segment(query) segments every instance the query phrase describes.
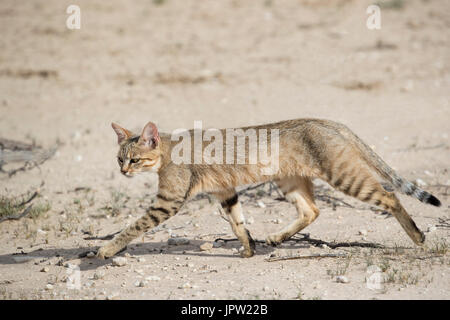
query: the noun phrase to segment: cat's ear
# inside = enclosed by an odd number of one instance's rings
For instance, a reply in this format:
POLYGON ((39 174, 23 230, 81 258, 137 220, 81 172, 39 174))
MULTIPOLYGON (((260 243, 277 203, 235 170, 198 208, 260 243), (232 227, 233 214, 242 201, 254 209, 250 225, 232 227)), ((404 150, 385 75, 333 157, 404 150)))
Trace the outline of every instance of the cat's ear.
POLYGON ((118 142, 119 144, 123 141, 133 136, 133 133, 125 129, 114 123, 111 123, 112 127, 116 133, 118 137, 118 142))
POLYGON ((144 128, 140 137, 138 143, 142 145, 150 148, 154 148, 159 145, 160 141, 158 130, 156 126, 153 122, 148 122, 144 128))

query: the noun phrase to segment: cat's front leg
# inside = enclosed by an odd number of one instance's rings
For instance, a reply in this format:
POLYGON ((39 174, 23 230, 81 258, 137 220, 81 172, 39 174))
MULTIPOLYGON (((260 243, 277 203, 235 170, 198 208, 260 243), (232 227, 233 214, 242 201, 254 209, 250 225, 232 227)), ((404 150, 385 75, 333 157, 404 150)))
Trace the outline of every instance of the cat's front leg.
POLYGON ((170 197, 161 194, 158 194, 156 203, 150 207, 146 214, 144 215, 131 225, 124 230, 112 240, 104 246, 99 249, 96 256, 102 259, 111 257, 124 248, 133 240, 147 231, 157 226, 177 213, 184 202, 184 198, 170 197))

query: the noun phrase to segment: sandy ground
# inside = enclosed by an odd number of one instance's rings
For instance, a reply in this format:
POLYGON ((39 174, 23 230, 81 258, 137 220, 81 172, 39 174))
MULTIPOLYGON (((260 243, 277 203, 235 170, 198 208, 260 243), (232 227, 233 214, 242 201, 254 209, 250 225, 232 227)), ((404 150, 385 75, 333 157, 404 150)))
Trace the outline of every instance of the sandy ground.
MULTIPOLYGON (((56 155, 38 168, 11 176, 0 174, 0 195, 14 197, 36 190, 44 182, 34 203, 50 203, 51 209, 37 217, 0 223, 0 298, 101 299, 448 299, 450 287, 448 244, 449 229, 438 221, 449 218, 449 167, 450 3, 444 0, 383 1, 381 30, 366 29, 368 1, 262 1, 161 1, 162 5, 151 1, 76 1, 81 9, 81 30, 66 29, 66 9, 73 1, 0 1, 0 137, 38 143, 47 149, 59 143, 56 155), (256 256, 245 260, 238 255, 239 242, 230 241, 203 252, 198 247, 217 238, 233 238, 229 225, 219 214, 216 204, 201 196, 187 204, 182 211, 157 230, 134 242, 121 255, 126 257, 127 265, 118 268, 107 261, 77 257, 81 253, 94 249, 106 241, 84 239, 117 232, 145 212, 156 192, 156 177, 149 174, 126 180, 119 172, 115 157, 117 150, 116 137, 109 124, 113 121, 138 132, 148 120, 156 122, 162 132, 193 127, 194 120, 202 120, 204 128, 235 127, 303 117, 327 118, 347 124, 405 178, 426 182, 425 189, 438 196, 444 205, 438 209, 401 195, 402 203, 427 236, 426 248, 416 248, 396 221, 317 182, 321 216, 305 230, 311 238, 329 242, 382 244, 388 248, 342 247, 333 249, 303 241, 290 241, 275 249, 258 243, 256 256), (347 257, 267 262, 267 257, 319 253, 347 253, 347 257), (378 265, 384 281, 376 291, 367 287, 368 266, 378 265), (167 245, 170 236, 186 237, 190 243, 180 246, 167 245), (344 200, 333 206, 325 201, 330 196, 344 200), (69 283, 79 275, 80 285, 72 290, 69 283), (348 284, 335 281, 338 275, 346 277, 348 284)), ((295 217, 295 209, 266 189, 254 190, 242 197, 249 230, 256 239, 264 240, 268 233, 276 231, 295 217)))

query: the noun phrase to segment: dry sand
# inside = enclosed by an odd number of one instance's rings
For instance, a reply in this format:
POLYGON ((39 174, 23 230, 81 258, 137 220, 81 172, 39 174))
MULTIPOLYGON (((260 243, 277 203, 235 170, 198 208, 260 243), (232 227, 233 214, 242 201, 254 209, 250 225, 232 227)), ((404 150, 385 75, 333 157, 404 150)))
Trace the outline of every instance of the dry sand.
MULTIPOLYGON (((449 227, 442 226, 438 219, 449 219, 449 174, 450 3, 444 0, 383 1, 381 30, 366 29, 368 1, 327 1, 313 0, 291 1, 162 1, 159 5, 151 1, 76 1, 81 9, 81 30, 66 29, 66 8, 74 1, 5 1, 0 2, 0 137, 35 143, 49 148, 60 142, 56 155, 37 168, 10 177, 0 173, 0 195, 14 197, 36 189, 44 182, 34 203, 50 203, 51 209, 38 217, 0 223, 0 298, 163 299, 448 299, 450 286, 448 244, 449 227), (317 247, 304 242, 287 242, 275 249, 258 243, 256 256, 246 259, 238 257, 239 242, 227 242, 221 247, 201 252, 198 246, 215 238, 234 238, 227 222, 218 215, 217 205, 200 196, 158 230, 132 243, 126 252, 127 265, 114 268, 109 260, 78 258, 78 254, 97 247, 106 241, 84 239, 90 236, 103 236, 120 230, 145 212, 156 192, 156 176, 146 174, 129 180, 118 173, 116 137, 109 124, 114 121, 132 130, 140 130, 147 121, 154 121, 163 132, 192 127, 195 120, 201 120, 205 128, 236 127, 304 117, 326 118, 347 124, 396 170, 411 181, 422 179, 427 185, 423 188, 435 194, 444 204, 438 209, 401 195, 402 203, 427 236, 426 247, 416 248, 396 221, 317 182, 318 195, 338 197, 355 208, 318 200, 321 216, 303 232, 321 241, 380 243, 392 249, 317 247), (266 262, 268 255, 281 255, 344 252, 350 257, 266 262), (384 272, 385 282, 379 290, 368 289, 366 280, 369 265, 377 265, 384 272), (80 268, 80 289, 70 289, 70 271, 65 262, 80 268), (167 241, 172 233, 189 239, 189 245, 168 246, 167 241), (337 283, 337 275, 347 276, 348 283, 337 283)), ((252 223, 247 226, 255 238, 261 240, 295 218, 295 209, 267 189, 252 191, 243 197, 245 214, 252 223), (255 200, 261 200, 267 207, 261 208, 255 200)))

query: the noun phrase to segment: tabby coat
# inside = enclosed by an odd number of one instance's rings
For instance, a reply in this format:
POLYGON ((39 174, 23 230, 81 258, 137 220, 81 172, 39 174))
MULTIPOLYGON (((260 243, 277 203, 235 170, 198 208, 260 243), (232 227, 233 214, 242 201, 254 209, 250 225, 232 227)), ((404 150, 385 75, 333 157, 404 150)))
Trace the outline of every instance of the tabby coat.
MULTIPOLYGON (((298 214, 297 218, 279 232, 269 235, 266 240, 268 244, 275 245, 291 237, 314 221, 319 216, 319 211, 315 203, 312 179, 318 177, 345 194, 379 207, 389 212, 394 216, 411 239, 418 245, 424 243, 425 237, 402 206, 394 193, 387 190, 379 183, 379 177, 396 189, 421 201, 436 206, 440 206, 440 201, 432 195, 401 177, 391 168, 358 137, 344 125, 332 121, 316 119, 298 119, 263 125, 241 128, 245 131, 253 128, 259 137, 262 128, 267 130, 268 146, 272 138, 274 129, 278 130, 279 147, 278 170, 272 174, 262 174, 262 170, 268 165, 260 162, 250 164, 247 160, 252 150, 251 146, 245 145, 246 162, 242 164, 203 164, 175 164, 171 156, 172 150, 180 141, 172 141, 170 134, 159 134, 156 125, 149 121, 139 136, 113 123, 112 126, 117 134, 120 147, 118 154, 118 161, 122 173, 127 176, 132 176, 136 173, 149 171, 158 173, 159 179, 159 189, 155 202, 141 218, 121 232, 111 241, 99 249, 97 256, 101 258, 111 257, 124 248, 131 241, 148 230, 155 227, 175 215, 186 201, 201 192, 209 193, 217 197, 228 216, 233 231, 242 244, 241 256, 250 257, 254 254, 255 244, 245 226, 242 210, 235 188, 242 185, 275 180, 289 202, 296 207, 298 214)), ((194 137, 194 130, 189 130, 190 137, 194 137)), ((209 143, 203 142, 203 151, 209 143)), ((226 132, 222 128, 221 132, 225 138, 226 132)))

